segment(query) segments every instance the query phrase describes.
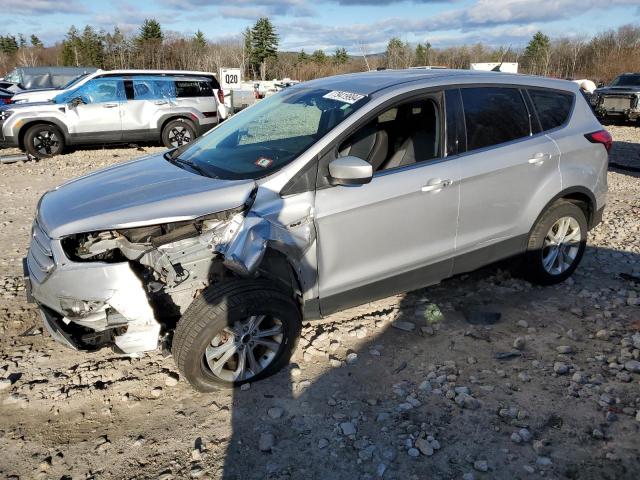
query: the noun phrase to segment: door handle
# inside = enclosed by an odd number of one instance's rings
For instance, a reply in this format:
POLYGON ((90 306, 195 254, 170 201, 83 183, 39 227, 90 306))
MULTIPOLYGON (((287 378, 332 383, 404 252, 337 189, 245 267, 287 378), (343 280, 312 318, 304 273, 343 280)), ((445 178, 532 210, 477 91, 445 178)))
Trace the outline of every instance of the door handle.
POLYGON ((437 179, 432 179, 425 185, 421 189, 422 192, 439 192, 443 188, 450 186, 453 182, 448 179, 443 180, 437 179))
POLYGON ((545 160, 550 158, 551 156, 550 154, 540 153, 536 153, 532 158, 528 159, 528 163, 534 165, 538 166, 544 164, 545 160))
POLYGON ((104 105, 103 103, 103 108, 114 108, 118 106, 118 104, 116 103, 105 103, 104 105))

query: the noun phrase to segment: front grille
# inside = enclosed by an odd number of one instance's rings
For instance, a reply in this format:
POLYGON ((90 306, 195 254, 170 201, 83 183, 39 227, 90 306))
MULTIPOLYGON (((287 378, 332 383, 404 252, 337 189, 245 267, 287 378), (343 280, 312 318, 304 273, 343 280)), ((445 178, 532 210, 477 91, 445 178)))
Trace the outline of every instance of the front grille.
POLYGON ((33 224, 31 241, 27 258, 28 267, 31 274, 37 282, 42 283, 55 268, 55 264, 51 247, 51 240, 39 224, 36 219, 33 224))
POLYGON ((605 96, 603 99, 603 107, 606 109, 623 111, 632 108, 632 98, 628 97, 614 96, 605 96))

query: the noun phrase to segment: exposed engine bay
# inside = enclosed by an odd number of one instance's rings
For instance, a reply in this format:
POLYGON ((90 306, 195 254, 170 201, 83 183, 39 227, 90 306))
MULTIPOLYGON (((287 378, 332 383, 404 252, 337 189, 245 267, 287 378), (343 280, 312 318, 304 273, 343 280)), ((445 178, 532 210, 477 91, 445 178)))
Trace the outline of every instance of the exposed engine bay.
POLYGON ((84 300, 65 310, 65 319, 94 331, 108 331, 116 335, 115 342, 120 349, 128 353, 150 350, 157 347, 158 334, 165 338, 170 335, 177 321, 192 302, 207 286, 234 277, 266 276, 285 285, 300 299, 303 288, 296 273, 298 261, 315 241, 315 231, 309 207, 304 217, 288 225, 275 224, 250 210, 255 192, 245 204, 237 208, 187 221, 71 235, 62 239, 61 244, 66 256, 73 262, 85 262, 126 265, 142 285, 152 313, 134 319, 129 307, 140 302, 132 296, 130 302, 117 309, 109 300, 92 302, 84 300), (140 324, 140 335, 131 339, 121 340, 136 330, 136 323, 140 324), (118 327, 126 327, 127 333, 120 331, 118 327))

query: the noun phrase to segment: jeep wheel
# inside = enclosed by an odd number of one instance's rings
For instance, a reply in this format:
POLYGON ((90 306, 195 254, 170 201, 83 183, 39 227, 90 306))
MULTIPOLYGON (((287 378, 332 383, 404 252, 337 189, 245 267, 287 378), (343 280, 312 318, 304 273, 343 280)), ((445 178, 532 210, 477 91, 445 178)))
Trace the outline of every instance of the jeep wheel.
POLYGON ((27 131, 24 138, 24 148, 28 154, 36 158, 47 158, 62 153, 65 145, 64 138, 60 130, 55 126, 47 124, 41 124, 30 127, 27 131))
POLYGON ((576 269, 583 255, 586 246, 587 232, 587 221, 583 210, 578 206, 568 201, 560 200, 552 205, 538 220, 530 234, 524 265, 524 274, 531 282, 543 285, 552 285, 566 280, 576 269))
POLYGON ((195 128, 192 122, 188 120, 180 118, 169 122, 164 126, 162 133, 162 143, 168 148, 176 148, 190 142, 196 138, 196 133, 195 128))
POLYGON ((214 390, 221 385, 238 385, 267 377, 275 373, 288 363, 300 333, 301 319, 299 308, 291 297, 262 280, 234 281, 209 287, 189 306, 176 327, 171 351, 180 372, 195 389, 205 392, 214 390))

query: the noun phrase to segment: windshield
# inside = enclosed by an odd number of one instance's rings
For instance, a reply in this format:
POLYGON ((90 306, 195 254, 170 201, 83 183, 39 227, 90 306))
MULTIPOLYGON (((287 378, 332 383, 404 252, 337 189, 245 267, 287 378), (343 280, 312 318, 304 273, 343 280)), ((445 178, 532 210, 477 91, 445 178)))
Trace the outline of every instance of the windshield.
POLYGON ((76 84, 89 75, 89 73, 85 73, 73 79, 63 86, 58 88, 58 89, 63 90, 65 90, 72 87, 72 86, 76 84))
POLYGON ((614 80, 611 84, 611 86, 640 86, 640 74, 631 74, 629 75, 621 75, 614 80))
POLYGON ((175 152, 171 159, 196 166, 198 170, 210 176, 225 179, 254 179, 263 177, 280 169, 295 159, 353 112, 366 103, 366 96, 353 93, 296 87, 292 87, 261 101, 240 114, 227 120, 209 134, 175 152))

